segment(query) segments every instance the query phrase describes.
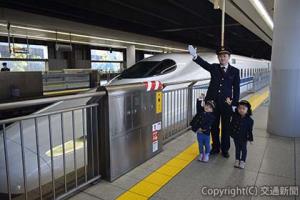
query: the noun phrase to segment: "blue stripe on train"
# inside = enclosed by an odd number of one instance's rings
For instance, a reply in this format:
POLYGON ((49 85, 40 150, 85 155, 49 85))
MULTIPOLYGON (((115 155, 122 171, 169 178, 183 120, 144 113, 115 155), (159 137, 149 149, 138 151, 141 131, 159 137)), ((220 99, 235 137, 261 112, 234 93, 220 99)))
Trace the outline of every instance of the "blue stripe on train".
MULTIPOLYGON (((253 77, 247 77, 249 78, 245 78, 241 79, 240 83, 240 87, 247 85, 248 83, 249 82, 253 80, 253 77)), ((202 85, 197 85, 192 88, 196 89, 207 89, 209 84, 206 84, 202 85)))

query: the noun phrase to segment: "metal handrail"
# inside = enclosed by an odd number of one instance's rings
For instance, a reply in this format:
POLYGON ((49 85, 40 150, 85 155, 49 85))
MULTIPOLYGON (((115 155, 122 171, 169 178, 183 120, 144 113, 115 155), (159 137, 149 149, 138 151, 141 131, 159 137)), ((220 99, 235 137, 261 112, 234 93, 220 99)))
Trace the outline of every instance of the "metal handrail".
POLYGON ((22 101, 17 102, 7 103, 0 104, 0 110, 6 110, 10 109, 17 108, 32 106, 45 104, 49 103, 53 103, 61 101, 71 100, 83 98, 93 97, 98 96, 102 96, 106 94, 106 92, 104 91, 99 91, 101 92, 86 93, 82 94, 70 95, 58 97, 53 97, 38 99, 22 101))
POLYGON ((164 86, 176 85, 179 84, 192 83, 196 83, 202 81, 207 81, 211 79, 209 78, 204 78, 202 79, 191 80, 183 81, 170 82, 168 83, 163 83, 164 86))
POLYGON ((0 120, 0 125, 2 124, 6 124, 11 123, 16 121, 20 121, 34 118, 46 116, 51 115, 53 115, 66 112, 70 112, 76 110, 89 108, 98 106, 98 103, 94 103, 92 104, 86 105, 74 107, 69 108, 65 109, 62 109, 55 111, 48 112, 44 113, 40 113, 34 114, 18 117, 10 118, 2 120, 0 120))

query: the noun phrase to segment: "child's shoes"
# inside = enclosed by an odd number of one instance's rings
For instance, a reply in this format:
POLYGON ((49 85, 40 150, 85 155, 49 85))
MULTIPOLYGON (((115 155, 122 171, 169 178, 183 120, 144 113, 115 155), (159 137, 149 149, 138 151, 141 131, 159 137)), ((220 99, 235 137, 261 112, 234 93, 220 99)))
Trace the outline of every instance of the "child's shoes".
POLYGON ((235 168, 239 168, 240 166, 240 161, 238 160, 236 160, 234 166, 235 168))
POLYGON ((242 161, 241 160, 239 168, 242 169, 246 168, 245 167, 245 163, 246 162, 242 161))
POLYGON ((201 152, 198 158, 198 161, 203 161, 204 154, 202 153, 201 152))
POLYGON ((208 162, 209 160, 209 153, 206 153, 203 158, 203 162, 208 162))

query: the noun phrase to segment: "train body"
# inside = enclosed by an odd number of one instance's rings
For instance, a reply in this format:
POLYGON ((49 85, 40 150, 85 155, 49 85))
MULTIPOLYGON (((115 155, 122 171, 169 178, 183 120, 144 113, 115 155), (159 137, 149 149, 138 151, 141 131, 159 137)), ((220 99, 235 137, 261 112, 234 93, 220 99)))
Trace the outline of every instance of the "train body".
MULTIPOLYGON (((182 54, 178 53, 176 54, 161 54, 150 57, 138 62, 134 65, 123 72, 108 83, 108 85, 113 85, 133 83, 149 81, 160 81, 164 83, 176 82, 192 80, 205 79, 210 78, 210 74, 204 69, 198 65, 194 62, 189 54, 182 54)), ((231 55, 230 60, 231 65, 232 65, 240 70, 241 84, 241 92, 243 92, 247 89, 243 86, 246 86, 250 81, 251 83, 253 77, 256 72, 266 71, 270 71, 271 64, 269 60, 255 59, 251 58, 237 55, 231 55)), ((201 53, 201 57, 205 60, 210 63, 218 63, 217 56, 213 53, 201 53)), ((176 87, 166 87, 165 90, 168 90, 176 87)), ((177 87, 183 86, 184 85, 178 85, 177 87)))

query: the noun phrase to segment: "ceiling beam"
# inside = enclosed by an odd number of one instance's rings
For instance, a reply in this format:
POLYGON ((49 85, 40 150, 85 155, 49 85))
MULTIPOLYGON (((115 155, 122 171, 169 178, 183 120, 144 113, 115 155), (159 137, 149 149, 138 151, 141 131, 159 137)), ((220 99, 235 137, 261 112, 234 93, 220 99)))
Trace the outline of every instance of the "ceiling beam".
MULTIPOLYGON (((202 26, 186 27, 178 28, 168 29, 158 30, 158 32, 176 32, 183 31, 198 30, 207 29, 220 28, 220 24, 218 25, 212 25, 202 26)), ((240 24, 236 23, 232 24, 225 24, 226 28, 227 27, 242 26, 240 24)))

